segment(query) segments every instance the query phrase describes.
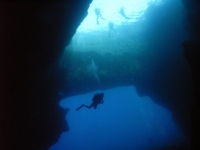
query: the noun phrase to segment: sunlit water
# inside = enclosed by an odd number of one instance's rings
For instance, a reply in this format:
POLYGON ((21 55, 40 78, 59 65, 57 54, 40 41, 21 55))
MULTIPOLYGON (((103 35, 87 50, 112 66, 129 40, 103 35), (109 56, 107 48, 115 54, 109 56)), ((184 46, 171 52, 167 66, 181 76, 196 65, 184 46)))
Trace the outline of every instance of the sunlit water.
MULTIPOLYGON (((120 72, 126 72, 130 67, 126 70, 121 70, 125 65, 136 64, 132 68, 140 72, 147 70, 143 66, 139 64, 141 58, 146 61, 151 60, 150 63, 143 63, 148 64, 151 71, 156 65, 160 64, 161 68, 165 68, 163 61, 168 56, 169 58, 174 55, 175 50, 179 50, 182 37, 181 14, 183 7, 180 0, 145 0, 125 0, 114 1, 112 0, 94 0, 88 11, 88 15, 77 30, 77 32, 72 40, 71 45, 66 51, 78 51, 84 60, 89 60, 83 72, 88 71, 89 75, 93 75, 97 81, 96 84, 103 84, 102 73, 106 67, 113 62, 107 72, 113 68, 121 68, 120 72), (170 1, 175 3, 170 7, 166 7, 163 12, 158 9, 154 20, 148 20, 144 14, 150 4, 157 9, 160 5, 164 5, 164 1, 170 1), (92 54, 83 54, 87 51, 94 51, 99 53, 106 58, 108 52, 113 52, 107 60, 102 60, 98 62, 92 54), (126 51, 132 51, 134 57, 129 61, 125 61, 128 57, 123 57, 120 61, 124 61, 123 65, 118 64, 118 57, 111 56, 119 56, 126 51), (96 7, 100 8, 104 19, 99 19, 99 23, 97 26, 96 18, 94 10, 96 7), (114 22, 116 32, 109 36, 108 21, 114 22), (121 16, 118 11, 120 7, 124 7, 125 13, 131 19, 126 19, 121 16), (99 64, 107 61, 108 64, 99 64), (140 52, 140 56, 136 57, 140 52), (117 60, 113 61, 115 57, 117 60)), ((60 107, 71 109, 66 116, 66 120, 69 124, 70 130, 61 134, 58 142, 49 149, 52 150, 140 150, 157 149, 169 147, 176 145, 180 145, 187 142, 179 127, 179 125, 172 120, 172 113, 168 110, 156 104, 148 97, 138 97, 134 86, 129 86, 125 87, 118 87, 103 91, 105 96, 104 103, 99 105, 96 110, 84 108, 78 111, 75 109, 82 104, 90 105, 94 94, 101 91, 96 91, 82 95, 78 95, 61 100, 60 107)), ((73 63, 72 68, 84 69, 83 63, 79 63, 83 66, 77 66, 73 63)), ((160 73, 159 68, 155 71, 160 73)), ((81 60, 76 58, 76 61, 81 60)), ((132 74, 136 73, 133 70, 132 74)))
POLYGON ((75 96, 64 99, 60 102, 60 106, 64 108, 69 108, 70 110, 66 117, 66 119, 71 129, 67 132, 64 132, 61 136, 58 143, 57 143, 50 148, 50 150, 126 150, 131 150, 156 149, 173 145, 177 145, 184 141, 184 137, 180 131, 176 123, 172 122, 172 115, 170 111, 161 107, 153 102, 149 97, 139 97, 137 94, 134 86, 130 86, 126 87, 120 87, 104 91, 104 104, 99 104, 96 110, 92 108, 90 109, 85 108, 85 107, 78 111, 75 109, 83 103, 87 105, 91 105, 91 100, 94 94, 103 91, 97 91, 90 93, 75 96))
POLYGON ((163 0, 117 0, 93 0, 93 1, 90 5, 89 9, 88 10, 88 14, 77 30, 77 32, 88 32, 98 30, 102 30, 107 29, 107 28, 109 21, 111 21, 115 23, 115 25, 120 25, 124 23, 124 22, 129 23, 137 21, 142 19, 144 13, 147 8, 148 8, 149 4, 152 4, 158 6, 162 4, 163 2, 163 0), (103 19, 99 19, 99 23, 97 26, 96 21, 96 19, 95 8, 99 8, 103 19), (119 11, 122 6, 126 15, 126 16, 131 19, 125 19, 119 12, 119 11))

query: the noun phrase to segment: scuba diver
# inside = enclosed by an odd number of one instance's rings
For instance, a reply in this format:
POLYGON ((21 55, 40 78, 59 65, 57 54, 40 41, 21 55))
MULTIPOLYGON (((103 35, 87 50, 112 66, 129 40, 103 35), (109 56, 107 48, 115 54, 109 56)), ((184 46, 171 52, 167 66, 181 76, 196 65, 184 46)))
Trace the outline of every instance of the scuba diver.
POLYGON ((114 23, 110 21, 108 24, 109 28, 109 36, 110 38, 110 34, 112 30, 116 33, 116 32, 114 28, 114 23))
POLYGON ((96 20, 98 26, 99 22, 99 18, 103 19, 104 21, 104 18, 102 17, 100 8, 95 8, 95 13, 97 17, 96 20))
POLYGON ((92 99, 93 102, 92 103, 90 106, 88 106, 84 104, 83 104, 76 109, 77 112, 79 110, 83 107, 85 107, 89 109, 93 107, 95 108, 93 109, 96 109, 98 104, 103 104, 104 102, 103 97, 104 99, 104 93, 97 93, 99 94, 95 94, 92 99))
POLYGON ((121 7, 118 12, 123 16, 121 17, 124 17, 125 19, 129 19, 131 18, 127 17, 124 11, 124 7, 121 7))

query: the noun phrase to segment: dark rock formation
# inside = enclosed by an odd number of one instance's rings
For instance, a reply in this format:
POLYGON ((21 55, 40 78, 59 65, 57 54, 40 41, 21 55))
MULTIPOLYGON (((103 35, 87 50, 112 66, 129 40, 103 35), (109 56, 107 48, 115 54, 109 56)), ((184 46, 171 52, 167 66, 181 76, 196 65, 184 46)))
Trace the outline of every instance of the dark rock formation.
MULTIPOLYGON (((64 86, 62 81, 65 77, 65 73, 57 67, 55 63, 75 32, 78 26, 85 16, 91 0, 70 0, 59 2, 4 2, 0 2, 0 93, 0 149, 5 150, 12 150, 16 149, 27 150, 43 150, 47 149, 58 140, 61 133, 68 130, 68 126, 64 118, 68 110, 63 110, 58 106, 60 89, 64 86)), ((160 85, 149 85, 155 76, 142 77, 138 81, 136 76, 134 83, 136 86, 139 94, 144 95, 154 93, 151 97, 156 100, 163 99, 163 102, 156 101, 164 106, 171 105, 170 109, 174 110, 176 120, 180 122, 185 132, 189 137, 190 124, 187 122, 191 117, 181 113, 185 111, 189 112, 186 101, 183 105, 183 96, 179 99, 174 95, 178 95, 176 89, 172 95, 161 89, 163 79, 177 81, 179 85, 183 85, 180 80, 173 80, 179 78, 156 78, 156 81, 161 80, 160 85), (177 100, 169 102, 168 99, 177 100), (183 106, 176 105, 181 103, 183 106), (139 89, 145 87, 147 89, 139 89)), ((199 41, 186 41, 183 45, 185 49, 185 55, 192 68, 194 85, 196 89, 196 96, 192 118, 192 125, 193 129, 192 140, 194 148, 200 140, 198 127, 199 113, 199 64, 199 41)), ((182 0, 187 8, 187 18, 189 22, 187 28, 193 38, 199 38, 200 27, 199 20, 200 17, 198 1, 182 0)), ((181 94, 181 88, 177 91, 181 94)), ((168 91, 172 91, 169 86, 168 91)), ((187 90, 186 86, 183 91, 187 90)), ((176 74, 181 74, 181 71, 176 74)))
POLYGON ((188 22, 188 24, 184 24, 185 28, 189 31, 188 32, 191 36, 191 38, 199 38, 200 32, 200 16, 199 18, 200 14, 200 1, 198 0, 181 0, 184 5, 185 5, 186 9, 186 18, 188 22))
POLYGON ((193 99, 192 112, 191 116, 192 130, 192 134, 191 138, 192 142, 191 149, 200 149, 200 144, 199 146, 200 140, 200 128, 199 130, 200 124, 200 75, 200 1, 196 0, 182 0, 187 10, 186 16, 189 24, 185 28, 188 29, 189 36, 189 40, 184 41, 182 45, 184 50, 184 53, 185 57, 190 65, 192 70, 192 74, 193 86, 195 89, 195 98, 193 99))
POLYGON ((61 133, 68 130, 68 127, 64 118, 67 110, 62 110, 59 106, 59 96, 58 94, 59 90, 62 86, 62 79, 64 78, 64 74, 56 67, 55 62, 58 59, 64 48, 70 40, 79 25, 87 14, 87 10, 91 1, 92 0, 70 0, 61 2, 48 1, 41 2, 17 1, 0 1, 0 71, 1 69, 0 78, 0 150, 12 150, 16 149, 27 150, 43 150, 47 149, 58 140, 61 133))
POLYGON ((163 69, 162 67, 158 70, 154 70, 150 67, 148 71, 148 75, 140 76, 136 79, 134 84, 136 87, 138 94, 142 96, 147 95, 151 97, 156 103, 160 104, 165 107, 172 111, 174 120, 179 123, 184 133, 190 141, 191 143, 183 148, 188 149, 200 149, 200 129, 199 131, 200 123, 200 104, 199 106, 200 98, 200 40, 200 1, 194 0, 182 0, 182 1, 186 8, 185 16, 186 18, 182 21, 184 27, 188 33, 188 40, 184 41, 182 45, 184 55, 190 66, 192 71, 192 75, 190 77, 190 72, 181 55, 175 58, 180 62, 170 62, 170 55, 167 61, 168 61, 167 65, 162 63, 163 69), (195 95, 192 94, 193 88, 195 89, 195 95), (191 88, 191 78, 193 82, 193 84, 191 88), (173 66, 179 67, 174 70, 173 66))
POLYGON ((195 97, 193 101, 193 107, 191 116, 192 130, 192 138, 191 136, 192 144, 192 149, 199 149, 200 147, 199 145, 200 141, 200 128, 199 130, 200 124, 200 86, 200 41, 198 40, 190 40, 183 42, 184 54, 192 69, 193 75, 192 77, 193 81, 193 85, 195 89, 195 97))

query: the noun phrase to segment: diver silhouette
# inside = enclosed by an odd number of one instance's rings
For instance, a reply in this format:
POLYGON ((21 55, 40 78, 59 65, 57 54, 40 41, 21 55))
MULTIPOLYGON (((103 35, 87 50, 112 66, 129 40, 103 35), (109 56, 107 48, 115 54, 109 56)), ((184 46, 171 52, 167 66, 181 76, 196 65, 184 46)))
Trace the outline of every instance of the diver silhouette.
POLYGON ((121 7, 118 12, 123 16, 121 17, 124 17, 126 19, 130 19, 130 18, 126 16, 124 9, 124 7, 121 7))
POLYGON ((99 22, 99 18, 103 19, 104 21, 104 19, 101 14, 101 10, 99 8, 95 8, 95 13, 97 17, 96 20, 98 26, 99 22))
POLYGON ((114 23, 110 21, 108 24, 109 28, 109 38, 111 33, 112 29, 116 34, 116 32, 114 28, 114 23))
POLYGON ((79 110, 83 107, 85 107, 89 109, 93 107, 95 108, 93 109, 96 109, 98 104, 103 104, 104 102, 103 97, 104 99, 104 93, 97 93, 99 94, 95 94, 92 99, 93 102, 92 103, 90 106, 88 106, 84 104, 83 104, 76 109, 77 112, 79 110))

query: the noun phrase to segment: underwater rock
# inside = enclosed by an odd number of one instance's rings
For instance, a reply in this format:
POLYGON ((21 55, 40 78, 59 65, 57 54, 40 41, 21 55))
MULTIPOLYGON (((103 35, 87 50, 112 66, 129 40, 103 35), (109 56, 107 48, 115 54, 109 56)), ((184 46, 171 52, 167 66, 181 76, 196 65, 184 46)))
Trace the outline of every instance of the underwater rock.
MULTIPOLYGON (((87 10, 92 0, 71 0, 67 1, 58 2, 48 1, 41 2, 9 1, 0 1, 0 16, 1 20, 0 27, 1 32, 0 37, 1 42, 0 45, 0 71, 1 69, 0 78, 0 115, 0 149, 5 150, 12 150, 16 149, 27 150, 46 150, 59 139, 61 132, 68 130, 65 119, 66 111, 59 107, 58 103, 60 99, 57 96, 62 86, 62 80, 65 74, 56 67, 53 64, 61 54, 63 49, 69 42, 76 30, 78 26, 87 14, 87 10)), ((195 133, 193 137, 194 145, 198 147, 199 137, 199 124, 198 122, 199 114, 194 113, 193 118, 194 124, 193 133, 195 133)), ((199 31, 199 11, 195 10, 190 13, 188 18, 195 31, 199 31)), ((196 82, 199 83, 198 69, 199 65, 194 65, 193 73, 195 86, 197 89, 197 99, 199 103, 199 84, 197 86, 196 82)), ((200 8, 195 5, 192 9, 189 5, 184 5, 190 10, 200 8)), ((198 3, 197 1, 185 0, 181 0, 190 3, 198 3)), ((178 110, 175 114, 180 115, 178 110)), ((158 90, 153 88, 149 90, 158 90)), ((107 87, 111 86, 110 83, 107 87)), ((156 97, 154 94, 152 97, 156 97)), ((184 120, 182 122, 184 125, 184 120)))
POLYGON ((193 81, 193 85, 195 89, 195 98, 191 101, 193 101, 192 112, 191 116, 192 128, 192 149, 200 148, 199 144, 200 134, 200 128, 199 130, 200 122, 200 111, 199 113, 200 107, 200 41, 198 40, 187 40, 189 41, 184 41, 182 45, 184 49, 184 54, 186 58, 192 69, 193 76, 192 77, 193 81))
POLYGON ((69 129, 65 119, 65 116, 68 110, 63 110, 58 104, 60 99, 58 94, 62 87, 65 74, 55 63, 75 32, 78 26, 87 14, 87 10, 92 0, 71 0, 67 1, 0 1, 0 16, 1 20, 0 27, 0 41, 0 59, 1 63, 0 68, 1 71, 0 76, 0 115, 0 150, 12 150, 16 149, 25 150, 46 150, 57 141, 61 133, 69 129))

